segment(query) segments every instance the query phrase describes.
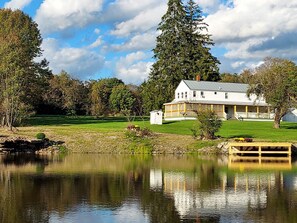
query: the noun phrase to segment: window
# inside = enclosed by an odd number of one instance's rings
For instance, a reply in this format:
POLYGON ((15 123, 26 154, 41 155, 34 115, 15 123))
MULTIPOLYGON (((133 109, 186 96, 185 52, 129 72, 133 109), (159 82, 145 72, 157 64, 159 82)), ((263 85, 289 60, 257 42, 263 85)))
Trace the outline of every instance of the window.
POLYGON ((225 93, 225 99, 228 99, 228 93, 225 93))
POLYGON ((185 92, 185 99, 187 99, 187 92, 185 92))
POLYGON ((181 94, 181 98, 183 98, 183 91, 181 94))
POLYGON ((196 95, 196 91, 193 91, 193 96, 195 99, 196 95))
POLYGON ((177 97, 179 100, 180 95, 181 94, 177 93, 177 97))
POLYGON ((201 98, 205 98, 204 92, 202 90, 200 94, 201 96, 201 98))

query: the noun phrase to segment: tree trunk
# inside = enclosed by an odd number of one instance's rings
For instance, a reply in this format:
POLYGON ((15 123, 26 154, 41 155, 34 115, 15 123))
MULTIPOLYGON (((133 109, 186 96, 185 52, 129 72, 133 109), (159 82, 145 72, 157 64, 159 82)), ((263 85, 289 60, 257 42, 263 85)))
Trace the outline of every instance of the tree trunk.
POLYGON ((274 128, 279 129, 280 127, 281 115, 279 111, 278 110, 275 112, 274 123, 274 128))

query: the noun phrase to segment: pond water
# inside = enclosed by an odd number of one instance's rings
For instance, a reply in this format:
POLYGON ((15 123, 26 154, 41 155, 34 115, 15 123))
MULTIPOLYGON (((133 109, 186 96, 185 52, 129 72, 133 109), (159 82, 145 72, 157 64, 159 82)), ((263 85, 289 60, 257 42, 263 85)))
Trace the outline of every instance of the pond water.
POLYGON ((84 223, 93 222, 107 223, 130 222, 152 223, 173 222, 288 222, 297 222, 297 167, 291 159, 276 160, 276 163, 269 160, 243 160, 235 162, 227 157, 179 156, 151 156, 147 155, 137 156, 81 154, 74 154, 63 157, 0 156, 0 221, 5 223, 48 222, 84 223))

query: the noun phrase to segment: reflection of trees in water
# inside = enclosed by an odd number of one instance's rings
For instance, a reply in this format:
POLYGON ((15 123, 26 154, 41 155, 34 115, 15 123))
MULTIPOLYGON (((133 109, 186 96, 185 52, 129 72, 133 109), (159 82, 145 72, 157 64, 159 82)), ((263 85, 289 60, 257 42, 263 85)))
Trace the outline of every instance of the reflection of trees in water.
MULTIPOLYGON (((250 209, 249 212, 253 219, 263 222, 297 222, 297 193, 296 189, 292 188, 286 188, 286 182, 284 182, 285 175, 279 172, 275 174, 276 178, 275 187, 274 187, 267 191, 267 202, 265 208, 261 208, 260 205, 255 209, 250 209)), ((294 179, 296 175, 287 175, 287 179, 290 181, 294 179)))
POLYGON ((10 155, 3 156, 2 160, 1 164, 2 163, 5 165, 9 165, 22 166, 28 164, 35 164, 44 165, 48 165, 49 161, 50 163, 51 161, 50 157, 46 156, 40 156, 29 154, 24 154, 20 155, 8 154, 10 155))
POLYGON ((216 166, 207 164, 201 164, 200 169, 200 189, 204 190, 208 190, 212 189, 217 188, 220 186, 221 182, 221 180, 219 176, 218 169, 216 166))
MULTIPOLYGON (((0 180, 0 222, 11 222, 15 223, 32 222, 49 222, 50 214, 54 212, 62 216, 83 203, 87 205, 114 209, 121 207, 128 197, 134 197, 134 200, 144 200, 141 203, 146 213, 150 213, 149 216, 153 219, 160 219, 166 216, 171 219, 178 217, 174 207, 174 203, 172 199, 167 198, 161 193, 150 191, 149 184, 149 170, 142 172, 135 172, 131 171, 126 174, 102 174, 80 175, 67 175, 63 176, 59 175, 23 175, 15 174, 11 175, 2 173, 0 180), (147 200, 145 196, 152 197, 147 200)), ((166 221, 157 221, 161 223, 166 221)))

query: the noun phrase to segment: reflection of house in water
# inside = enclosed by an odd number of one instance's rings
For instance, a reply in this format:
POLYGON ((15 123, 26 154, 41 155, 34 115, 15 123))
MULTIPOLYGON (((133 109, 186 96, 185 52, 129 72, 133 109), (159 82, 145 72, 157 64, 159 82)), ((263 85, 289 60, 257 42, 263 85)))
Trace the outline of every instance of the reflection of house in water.
MULTIPOLYGON (((284 184, 283 173, 265 173, 261 174, 257 173, 226 175, 228 173, 220 174, 218 178, 218 186, 211 188, 201 188, 202 182, 201 176, 194 174, 193 175, 177 172, 163 172, 160 170, 151 170, 151 188, 154 189, 158 188, 163 189, 164 193, 174 198, 175 206, 181 216, 197 218, 197 216, 204 217, 218 215, 222 218, 229 216, 235 213, 240 213, 241 216, 252 209, 266 208, 267 202, 267 195, 270 190, 277 187, 283 188, 284 184)), ((295 186, 297 190, 297 180, 295 186)))

